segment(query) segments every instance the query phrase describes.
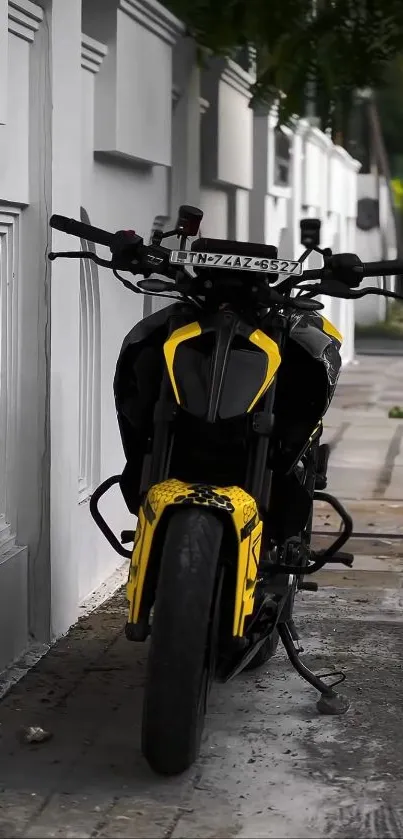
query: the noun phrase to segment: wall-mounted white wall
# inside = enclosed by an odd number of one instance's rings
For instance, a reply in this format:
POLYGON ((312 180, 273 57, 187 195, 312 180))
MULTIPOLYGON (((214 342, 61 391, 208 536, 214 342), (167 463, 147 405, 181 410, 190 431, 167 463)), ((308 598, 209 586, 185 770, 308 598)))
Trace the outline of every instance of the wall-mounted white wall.
POLYGON ((253 170, 254 136, 253 113, 249 107, 249 89, 255 78, 232 61, 217 60, 201 73, 201 94, 204 105, 201 120, 201 207, 205 214, 201 230, 202 235, 220 238, 235 238, 239 235, 248 239, 249 196, 253 186, 253 170))
MULTIPOLYGON (((371 199, 378 203, 378 219, 367 229, 356 228, 356 251, 363 262, 376 261, 384 259, 395 259, 397 254, 396 231, 388 188, 384 178, 373 173, 358 175, 357 194, 358 199, 371 199)), ((385 297, 369 295, 355 302, 355 318, 357 323, 363 325, 373 324, 385 319, 387 308, 387 303, 385 297)), ((394 278, 387 280, 380 277, 363 280, 363 286, 370 286, 394 288, 394 278)))
MULTIPOLYGON (((154 0, 116 0, 112 2, 84 0, 0 0, 0 261, 0 363, 1 367, 0 468, 0 517, 0 670, 33 640, 45 643, 66 630, 77 617, 80 603, 110 575, 121 562, 98 533, 89 514, 88 501, 95 482, 120 470, 124 459, 117 427, 113 396, 114 368, 124 336, 143 315, 143 301, 127 293, 107 271, 80 270, 79 263, 60 261, 50 264, 46 258, 47 249, 77 249, 77 240, 48 229, 52 211, 78 218, 85 211, 95 225, 109 229, 135 227, 147 240, 156 215, 169 217, 172 131, 173 50, 183 31, 182 24, 154 0)), ((105 504, 106 516, 117 531, 128 525, 128 515, 117 491, 105 504)))
POLYGON ((50 204, 50 119, 47 102, 49 88, 48 37, 42 8, 29 0, 0 0, 0 11, 0 350, 0 670, 26 647, 32 635, 40 642, 48 640, 50 619, 49 526, 49 425, 48 421, 49 329, 49 273, 45 258, 48 236, 46 206, 50 204))
MULTIPOLYGON (((135 228, 147 241, 155 216, 169 217, 169 173, 171 161, 172 53, 176 41, 182 33, 182 25, 158 3, 123 1, 103 4, 83 0, 79 28, 76 32, 80 50, 78 69, 81 94, 81 117, 79 159, 76 171, 79 175, 79 201, 92 223, 104 229, 135 228)), ((97 293, 92 301, 99 307, 91 310, 91 317, 97 318, 100 340, 89 349, 100 354, 91 361, 99 372, 99 409, 88 417, 89 427, 79 426, 90 442, 97 439, 99 447, 99 480, 120 472, 124 463, 113 398, 113 381, 116 362, 124 336, 143 315, 143 299, 130 294, 105 269, 100 269, 95 278, 97 293)), ((79 604, 114 571, 120 561, 93 524, 88 507, 92 486, 90 480, 87 493, 79 492, 76 480, 70 488, 68 506, 75 513, 70 527, 78 534, 68 572, 69 585, 52 551, 53 593, 53 628, 55 633, 63 632, 76 616, 79 604), (61 601, 71 585, 71 611, 61 601)), ((111 491, 103 506, 110 524, 117 533, 128 524, 128 514, 117 488, 111 491)), ((77 377, 77 394, 89 361, 83 352, 89 350, 78 339, 77 377)), ((80 456, 81 442, 74 424, 75 456, 80 456)), ((109 252, 97 249, 107 257, 109 252)))
MULTIPOLYGON (((155 59, 146 71, 154 74, 154 85, 156 89, 162 60, 164 69, 159 86, 158 98, 154 95, 152 102, 156 111, 166 109, 167 99, 171 110, 172 68, 172 50, 174 39, 181 31, 180 24, 156 5, 144 5, 141 20, 132 18, 133 6, 126 4, 100 26, 100 19, 93 4, 83 4, 86 32, 83 38, 81 80, 82 97, 81 202, 93 223, 105 229, 135 228, 147 241, 155 216, 169 217, 168 167, 161 165, 162 148, 153 148, 154 122, 145 118, 144 109, 135 99, 133 109, 133 124, 129 133, 132 145, 131 153, 117 154, 116 150, 99 152, 97 137, 97 113, 102 106, 102 90, 110 84, 108 61, 109 51, 119 54, 133 48, 132 41, 119 42, 119 30, 125 28, 122 16, 127 15, 127 32, 131 32, 136 42, 144 36, 155 59), (145 142, 155 161, 141 160, 139 150, 145 142), (92 36, 102 28, 105 43, 97 42, 92 36), (94 57, 92 63, 86 58, 90 49, 94 57), (153 29, 159 9, 158 28, 153 29), (167 69, 167 46, 169 46, 169 65, 167 69), (139 30, 134 37, 133 25, 139 30), (116 14, 121 24, 116 26, 116 14), (156 54, 160 45, 161 57, 156 54)), ((97 434, 100 447, 100 480, 120 471, 125 464, 116 419, 112 388, 116 362, 124 336, 143 315, 143 298, 132 295, 112 277, 106 269, 99 269, 100 349, 101 392, 97 434)), ((83 599, 114 570, 118 558, 94 526, 88 508, 89 496, 78 507, 80 543, 77 547, 78 577, 80 581, 79 600, 83 599)), ((127 523, 128 515, 119 491, 113 489, 104 505, 111 525, 118 533, 127 523)), ((170 120, 159 138, 164 143, 166 163, 171 160, 170 120)), ((127 86, 132 84, 132 73, 127 76, 127 86)), ((126 89, 126 99, 131 92, 126 89)))

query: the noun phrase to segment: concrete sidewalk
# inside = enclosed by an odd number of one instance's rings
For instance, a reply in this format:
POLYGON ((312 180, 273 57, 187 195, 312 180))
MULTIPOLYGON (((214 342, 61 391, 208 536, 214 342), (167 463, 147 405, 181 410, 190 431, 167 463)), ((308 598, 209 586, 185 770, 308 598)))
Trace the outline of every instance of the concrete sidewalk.
MULTIPOLYGON (((403 404, 403 357, 359 356, 356 362, 343 370, 334 401, 325 418, 324 440, 330 443, 332 449, 330 459, 328 478, 328 490, 344 501, 354 521, 354 532, 360 536, 351 540, 345 548, 359 555, 352 572, 336 568, 324 571, 317 578, 338 585, 341 577, 348 578, 351 584, 359 583, 362 569, 366 571, 367 582, 373 573, 379 584, 383 574, 383 586, 396 585, 395 565, 399 576, 402 552, 403 516, 403 419, 388 419, 389 408, 403 404)), ((327 505, 316 504, 315 529, 319 533, 334 532, 339 528, 339 518, 327 505)), ((330 537, 322 536, 313 540, 319 548, 330 543, 330 537)))
MULTIPOLYGON (((320 673, 342 667, 348 678, 343 690, 353 700, 349 713, 342 718, 319 717, 315 708, 316 695, 294 672, 281 651, 261 672, 246 674, 213 691, 201 757, 186 777, 168 780, 157 779, 147 768, 140 755, 140 726, 146 647, 128 643, 123 634, 127 610, 123 591, 78 623, 6 697, 0 705, 0 837, 144 837, 212 839, 266 837, 323 837, 366 839, 403 836, 403 760, 401 710, 403 675, 403 606, 401 541, 403 495, 401 454, 396 435, 403 423, 386 418, 391 403, 403 401, 403 360, 364 359, 343 373, 339 394, 326 422, 326 435, 333 443, 329 491, 338 487, 356 513, 359 531, 369 534, 358 541, 358 571, 322 571, 320 593, 298 596, 297 619, 308 663, 320 673), (37 746, 24 744, 19 735, 22 727, 40 725, 53 736, 37 746)), ((338 522, 324 508, 318 507, 314 529, 334 531, 338 522)))
POLYGON ((358 357, 357 363, 346 368, 342 373, 334 401, 325 419, 325 438, 332 446, 329 475, 329 488, 338 496, 344 499, 363 500, 378 499, 403 500, 403 419, 388 419, 388 410, 396 405, 403 406, 403 358, 367 357, 358 357))

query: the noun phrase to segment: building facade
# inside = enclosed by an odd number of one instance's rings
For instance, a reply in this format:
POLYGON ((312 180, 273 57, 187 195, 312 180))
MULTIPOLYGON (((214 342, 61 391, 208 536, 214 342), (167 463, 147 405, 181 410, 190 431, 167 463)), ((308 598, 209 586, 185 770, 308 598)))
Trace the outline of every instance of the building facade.
MULTIPOLYGON (((82 602, 114 572, 119 562, 91 521, 88 503, 96 483, 123 468, 123 457, 112 395, 114 369, 121 342, 134 323, 150 311, 150 298, 132 296, 103 269, 68 261, 47 262, 48 250, 78 249, 76 240, 48 229, 51 213, 60 213, 111 230, 133 227, 147 239, 154 224, 173 223, 179 203, 193 203, 205 211, 202 234, 268 242, 279 246, 282 256, 299 254, 299 218, 315 215, 323 220, 322 244, 341 250, 355 250, 357 163, 323 134, 302 120, 293 132, 277 130, 274 112, 253 113, 249 106, 250 73, 234 62, 214 61, 203 72, 197 66, 194 43, 185 36, 182 24, 155 0, 0 0, 0 661, 1 671, 32 644, 44 644, 63 633, 76 619, 82 602)), ((326 300, 326 314, 345 333, 344 362, 353 358, 353 308, 348 302, 326 300)), ((105 515, 117 532, 130 524, 118 491, 104 502, 105 515)))

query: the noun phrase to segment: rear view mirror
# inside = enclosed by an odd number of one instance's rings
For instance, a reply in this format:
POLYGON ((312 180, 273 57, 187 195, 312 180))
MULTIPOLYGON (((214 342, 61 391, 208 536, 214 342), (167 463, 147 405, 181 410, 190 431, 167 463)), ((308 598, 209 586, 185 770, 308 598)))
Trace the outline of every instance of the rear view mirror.
POLYGON ((314 249, 320 247, 320 235, 321 221, 318 219, 303 219, 300 221, 301 237, 301 245, 307 249, 314 249))
POLYGON ((186 237, 193 237, 197 236, 203 216, 203 212, 198 208, 187 205, 182 205, 179 209, 178 221, 177 222, 176 229, 179 234, 186 237))

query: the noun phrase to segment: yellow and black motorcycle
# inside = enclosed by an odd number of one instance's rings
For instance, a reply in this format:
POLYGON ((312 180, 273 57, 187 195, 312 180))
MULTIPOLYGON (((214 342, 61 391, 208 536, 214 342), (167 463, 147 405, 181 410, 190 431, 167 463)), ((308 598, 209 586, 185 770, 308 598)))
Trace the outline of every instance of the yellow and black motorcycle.
POLYGON ((363 263, 353 254, 335 255, 319 248, 319 220, 301 221, 301 241, 306 250, 299 260, 280 259, 272 246, 197 237, 203 213, 195 207, 182 206, 175 231, 154 231, 149 246, 133 231, 107 232, 61 216, 52 216, 50 226, 110 248, 112 257, 109 262, 92 251, 50 254, 51 260, 59 256, 87 258, 109 268, 133 292, 170 297, 175 302, 139 322, 125 339, 117 365, 114 387, 118 419, 127 463, 123 474, 106 480, 94 493, 90 503, 93 518, 117 553, 129 558, 127 638, 138 643, 151 636, 144 696, 142 746, 144 756, 156 772, 169 775, 185 771, 198 755, 210 686, 214 678, 228 680, 241 671, 262 665, 275 653, 280 638, 294 667, 321 695, 317 706, 322 713, 345 713, 349 702, 334 689, 345 677, 337 672, 332 684, 311 672, 302 662, 292 613, 296 590, 317 591, 309 576, 329 562, 352 566, 353 555, 340 551, 352 533, 352 520, 339 502, 325 491, 329 446, 320 443, 323 417, 333 397, 341 367, 341 334, 320 312, 319 294, 352 299, 370 293, 396 294, 378 289, 357 289, 363 277, 403 273, 401 262, 363 263), (318 497, 332 505, 342 518, 343 528, 333 544, 321 552, 311 549, 312 505, 318 497), (137 517, 136 531, 124 531, 119 542, 97 508, 102 495, 118 482, 130 512, 137 517), (303 263, 313 250, 323 255, 324 268, 303 271, 303 263), (169 250, 160 243, 174 234, 180 238, 179 250, 169 250), (145 277, 135 283, 121 276, 121 271, 145 277), (186 246, 189 237, 195 239, 189 250, 186 246))

